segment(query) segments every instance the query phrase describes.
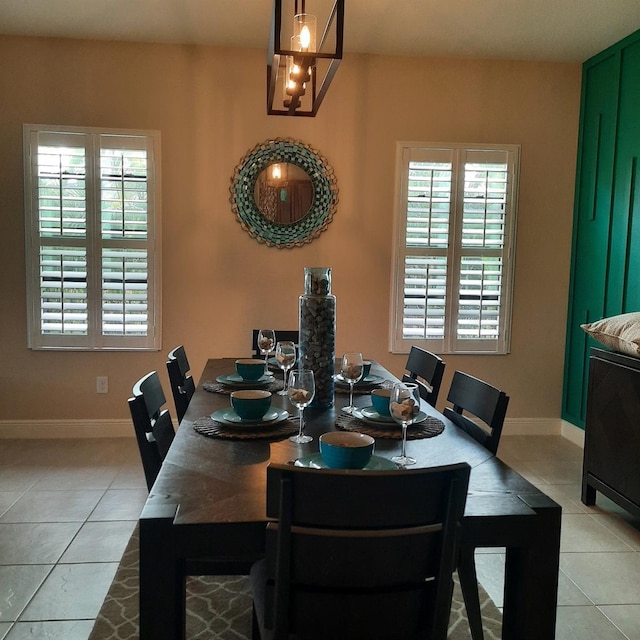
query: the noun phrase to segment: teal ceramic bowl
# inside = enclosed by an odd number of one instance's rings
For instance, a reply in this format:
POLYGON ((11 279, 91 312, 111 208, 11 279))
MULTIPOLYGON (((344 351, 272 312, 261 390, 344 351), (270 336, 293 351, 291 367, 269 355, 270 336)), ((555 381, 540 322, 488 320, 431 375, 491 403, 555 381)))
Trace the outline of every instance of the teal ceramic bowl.
POLYGON ((239 359, 235 361, 236 373, 245 380, 254 381, 259 379, 265 372, 265 364, 263 360, 245 358, 247 359, 239 359))
POLYGON ((370 361, 365 360, 364 362, 363 360, 363 375, 361 379, 361 380, 365 380, 370 374, 371 366, 372 366, 370 361))
POLYGON ((368 464, 373 453, 375 441, 373 437, 362 433, 335 431, 322 434, 319 439, 319 447, 322 458, 327 467, 334 469, 362 469, 368 464))
POLYGON ((259 420, 269 411, 271 404, 271 392, 260 390, 239 390, 231 393, 231 405, 239 417, 244 420, 259 420))
POLYGON ((374 389, 371 393, 371 397, 372 405, 376 412, 381 416, 390 416, 389 404, 390 404, 391 389, 374 389))

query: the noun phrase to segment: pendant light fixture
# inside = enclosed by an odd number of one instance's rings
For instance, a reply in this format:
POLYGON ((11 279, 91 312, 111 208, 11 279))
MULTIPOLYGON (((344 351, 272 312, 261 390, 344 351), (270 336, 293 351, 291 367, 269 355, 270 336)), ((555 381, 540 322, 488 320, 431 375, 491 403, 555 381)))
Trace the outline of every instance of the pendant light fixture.
MULTIPOLYGON (((342 58, 344 17, 344 0, 334 0, 332 7, 328 13, 325 25, 320 36, 317 27, 317 15, 307 12, 307 2, 303 0, 274 0, 267 64, 267 111, 268 115, 302 116, 315 117, 342 58)), ((316 9, 323 9, 323 0, 315 0, 314 4, 316 9)), ((326 10, 331 4, 330 0, 324 0, 326 10)))

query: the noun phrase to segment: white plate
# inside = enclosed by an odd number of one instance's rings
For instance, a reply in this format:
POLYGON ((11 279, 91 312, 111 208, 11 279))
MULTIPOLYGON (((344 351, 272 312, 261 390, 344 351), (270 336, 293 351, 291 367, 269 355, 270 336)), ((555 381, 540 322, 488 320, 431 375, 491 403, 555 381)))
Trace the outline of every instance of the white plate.
POLYGON ((358 412, 360 413, 362 418, 370 421, 388 423, 395 423, 394 419, 389 415, 382 415, 377 412, 371 405, 366 407, 358 408, 358 412))
POLYGON ((211 414, 212 419, 226 425, 241 426, 268 426, 280 423, 289 417, 288 411, 277 408, 271 408, 263 418, 256 420, 244 420, 235 412, 233 408, 220 409, 211 414))
MULTIPOLYGON (((324 462, 320 453, 315 453, 300 458, 295 461, 295 466, 319 469, 327 469, 328 467, 324 462)), ((379 456, 373 455, 368 464, 362 469, 375 471, 384 470, 395 470, 399 468, 393 461, 379 456)))
MULTIPOLYGON (((357 418, 369 423, 381 425, 379 424, 390 426, 401 426, 390 416, 381 416, 371 407, 366 407, 362 408, 357 408, 352 415, 357 418)), ((427 414, 420 410, 412 424, 417 424, 422 422, 427 418, 427 414)))
POLYGON ((220 383, 235 386, 249 386, 247 387, 266 386, 275 380, 274 376, 270 374, 264 375, 256 380, 245 380, 237 374, 233 373, 231 374, 224 374, 217 377, 216 381, 220 383))

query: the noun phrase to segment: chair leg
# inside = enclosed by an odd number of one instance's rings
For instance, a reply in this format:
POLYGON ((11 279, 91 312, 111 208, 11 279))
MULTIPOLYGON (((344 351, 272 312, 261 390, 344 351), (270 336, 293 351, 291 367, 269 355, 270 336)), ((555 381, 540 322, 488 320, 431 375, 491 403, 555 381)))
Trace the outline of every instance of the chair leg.
POLYGON ((472 640, 484 640, 482 621, 474 554, 475 548, 469 545, 463 545, 460 549, 460 553, 458 567, 458 574, 468 619, 472 640))
POLYGON ((255 609, 255 607, 252 607, 252 634, 251 636, 252 640, 261 640, 261 636, 259 626, 255 609))

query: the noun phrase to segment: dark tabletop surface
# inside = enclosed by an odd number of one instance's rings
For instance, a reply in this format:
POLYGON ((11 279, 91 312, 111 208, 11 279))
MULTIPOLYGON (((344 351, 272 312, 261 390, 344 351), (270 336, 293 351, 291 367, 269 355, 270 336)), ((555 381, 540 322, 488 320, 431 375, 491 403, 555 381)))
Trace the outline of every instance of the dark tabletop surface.
MULTIPOLYGON (((322 433, 335 428, 335 419, 341 407, 348 405, 349 393, 336 393, 334 407, 329 409, 306 409, 306 432, 314 438, 310 444, 298 445, 285 439, 276 442, 265 440, 224 440, 205 436, 195 431, 192 422, 230 404, 229 395, 204 391, 201 384, 215 381, 217 375, 234 373, 234 358, 209 360, 154 487, 147 504, 178 504, 175 525, 265 522, 265 468, 270 461, 284 463, 318 451, 318 438, 322 433)), ((469 493, 465 515, 478 518, 506 515, 534 515, 527 503, 534 505, 544 497, 540 491, 452 424, 437 411, 423 403, 422 410, 442 420, 445 430, 436 437, 407 441, 407 451, 418 460, 416 468, 466 462, 472 467, 469 493)), ((376 438, 375 455, 389 458, 400 451, 401 440, 376 438)), ((286 409, 293 415, 297 413, 286 397, 274 394, 272 404, 286 409)), ((353 403, 358 406, 371 405, 368 394, 355 394, 353 403)), ((394 376, 374 363, 371 373, 395 381, 394 376)))

